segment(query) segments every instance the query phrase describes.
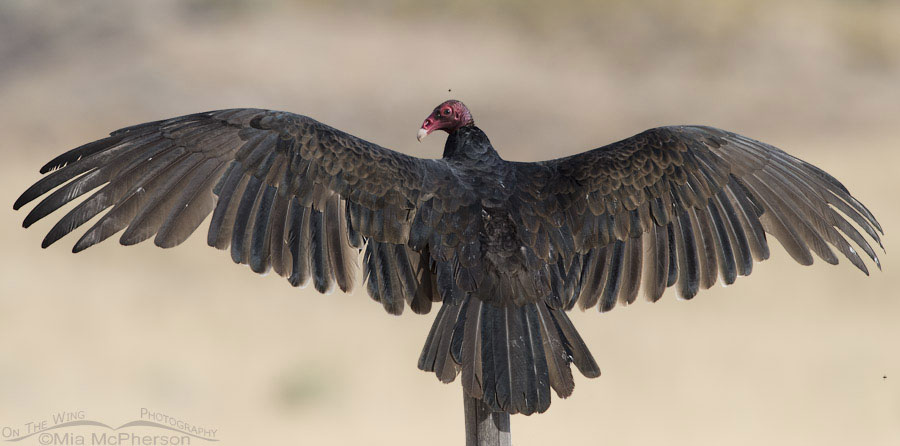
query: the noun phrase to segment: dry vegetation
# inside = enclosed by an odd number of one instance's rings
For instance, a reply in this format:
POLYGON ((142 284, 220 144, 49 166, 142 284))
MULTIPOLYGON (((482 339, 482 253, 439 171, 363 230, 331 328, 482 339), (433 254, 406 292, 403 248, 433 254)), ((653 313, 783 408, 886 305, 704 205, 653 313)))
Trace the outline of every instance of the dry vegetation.
MULTIPOLYGON (((194 111, 239 106, 257 106, 298 111, 400 151, 439 157, 441 137, 417 145, 413 134, 427 111, 449 95, 466 101, 504 156, 527 160, 567 155, 662 124, 703 123, 731 129, 777 145, 832 172, 873 209, 886 230, 888 248, 898 232, 896 197, 900 159, 900 4, 887 1, 585 1, 544 2, 504 0, 486 8, 478 1, 312 2, 212 0, 142 2, 6 0, 0 4, 0 131, 2 142, 0 244, 0 426, 22 424, 60 410, 84 409, 91 418, 116 425, 130 420, 145 406, 219 429, 220 444, 459 444, 463 437, 459 388, 443 385, 414 366, 432 317, 389 317, 362 292, 327 296, 291 288, 282 279, 255 276, 197 238, 168 252, 148 245, 125 249, 110 242, 73 257, 70 237, 45 251, 38 247, 50 221, 24 232, 19 226, 24 214, 9 209, 17 194, 38 177, 37 168, 52 155, 126 125, 194 111)), ((603 315, 592 312, 572 316, 605 373, 599 380, 578 380, 573 398, 555 402, 547 414, 512 419, 516 444, 543 444, 559 438, 574 444, 730 444, 896 445, 900 439, 900 303, 896 260, 886 254, 884 271, 867 278, 847 265, 799 267, 776 247, 772 259, 732 287, 709 290, 688 304, 668 295, 655 306, 641 303, 603 315)))

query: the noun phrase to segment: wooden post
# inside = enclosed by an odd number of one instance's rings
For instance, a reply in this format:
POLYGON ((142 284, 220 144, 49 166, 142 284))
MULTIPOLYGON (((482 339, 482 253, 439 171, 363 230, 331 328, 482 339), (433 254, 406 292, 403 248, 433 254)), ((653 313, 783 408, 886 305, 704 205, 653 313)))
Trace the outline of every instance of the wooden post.
POLYGON ((511 446, 510 417, 508 412, 494 412, 479 399, 469 396, 463 391, 464 399, 466 446, 511 446))

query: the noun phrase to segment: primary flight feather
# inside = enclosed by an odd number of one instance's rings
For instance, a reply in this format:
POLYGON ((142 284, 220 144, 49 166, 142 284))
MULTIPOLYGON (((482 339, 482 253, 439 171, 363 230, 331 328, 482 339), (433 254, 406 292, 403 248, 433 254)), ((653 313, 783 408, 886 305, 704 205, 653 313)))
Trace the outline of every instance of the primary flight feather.
POLYGON ((442 302, 419 360, 419 367, 450 383, 461 373, 464 390, 497 411, 530 414, 549 408, 551 387, 562 398, 573 393, 572 363, 587 377, 599 376, 599 368, 565 312, 577 306, 605 311, 634 301, 641 291, 654 302, 672 285, 686 300, 718 281, 729 284, 769 256, 767 234, 774 235, 796 261, 809 266, 814 254, 832 265, 839 261, 834 249, 868 275, 863 255, 881 267, 870 240, 880 245, 882 229, 870 211, 831 175, 770 145, 712 127, 678 126, 651 129, 627 139, 574 156, 535 163, 503 161, 463 103, 451 99, 436 107, 417 132, 419 141, 437 129, 449 133, 442 159, 423 159, 388 150, 299 114, 256 109, 237 109, 206 112, 132 126, 58 156, 40 169, 46 176, 26 190, 13 205, 16 209, 46 194, 24 219, 25 228, 83 195, 89 195, 58 221, 43 240, 44 248, 102 213, 74 245, 76 253, 121 232, 120 243, 130 245, 152 238, 158 247, 179 245, 211 214, 207 244, 230 252, 232 259, 262 274, 271 268, 298 287, 312 282, 317 291, 352 290, 360 250, 366 290, 391 314, 401 314, 407 304, 416 313, 428 313, 434 302, 442 302))

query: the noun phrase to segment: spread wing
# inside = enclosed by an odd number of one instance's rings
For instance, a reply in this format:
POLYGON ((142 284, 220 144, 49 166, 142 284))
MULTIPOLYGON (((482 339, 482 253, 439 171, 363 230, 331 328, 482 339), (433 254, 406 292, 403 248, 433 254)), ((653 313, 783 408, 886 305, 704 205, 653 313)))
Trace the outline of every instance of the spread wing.
POLYGON ((711 127, 679 126, 652 129, 613 144, 569 157, 537 163, 518 163, 521 174, 519 196, 525 207, 524 224, 532 234, 532 251, 548 253, 550 260, 555 262, 556 293, 568 309, 577 302, 583 309, 597 305, 602 312, 612 309, 617 302, 633 303, 641 286, 651 302, 660 298, 666 288, 677 284, 680 297, 688 299, 720 279, 728 285, 739 275, 751 274, 753 263, 770 257, 766 236, 771 233, 800 264, 810 265, 814 254, 830 264, 839 263, 833 247, 867 275, 868 269, 850 240, 881 268, 878 257, 857 226, 879 245, 882 229, 870 211, 835 178, 820 169, 765 143, 711 127), (574 247, 575 255, 566 257, 566 245, 574 247))
MULTIPOLYGON (((14 205, 16 209, 49 192, 24 219, 25 228, 84 194, 90 195, 62 217, 42 241, 45 248, 101 213, 101 217, 79 238, 72 251, 79 252, 123 230, 119 243, 131 245, 153 237, 156 245, 169 248, 182 242, 212 213, 207 240, 209 245, 230 250, 233 260, 261 273, 271 268, 297 286, 312 280, 317 290, 327 292, 336 285, 346 292, 353 286, 358 250, 367 245, 364 268, 371 295, 393 313, 401 312, 404 300, 425 313, 436 298, 427 268, 427 257, 406 248, 410 225, 423 192, 424 177, 443 168, 437 163, 391 151, 302 116, 284 112, 253 109, 233 109, 189 115, 130 127, 113 132, 109 137, 78 147, 50 161, 40 170, 47 175, 24 192, 14 205), (402 290, 389 288, 400 279, 402 290)), ((436 184, 443 189, 452 192, 453 184, 436 184)))

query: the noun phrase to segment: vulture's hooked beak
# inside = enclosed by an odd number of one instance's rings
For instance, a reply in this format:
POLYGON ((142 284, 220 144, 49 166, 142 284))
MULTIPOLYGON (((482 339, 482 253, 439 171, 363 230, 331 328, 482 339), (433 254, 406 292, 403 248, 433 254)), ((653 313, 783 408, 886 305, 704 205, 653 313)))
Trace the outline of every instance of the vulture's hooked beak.
POLYGON ((436 116, 434 113, 426 118, 418 131, 417 136, 417 140, 420 142, 433 131, 438 128, 438 121, 436 116))

